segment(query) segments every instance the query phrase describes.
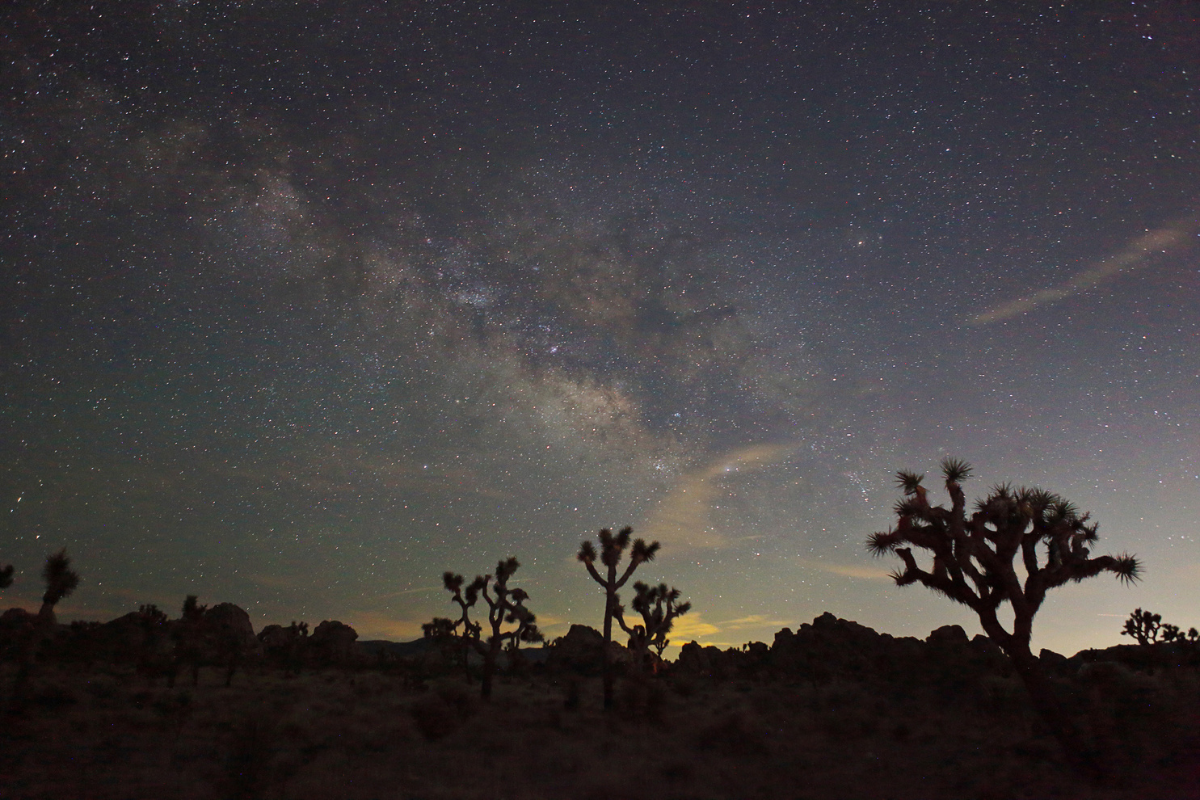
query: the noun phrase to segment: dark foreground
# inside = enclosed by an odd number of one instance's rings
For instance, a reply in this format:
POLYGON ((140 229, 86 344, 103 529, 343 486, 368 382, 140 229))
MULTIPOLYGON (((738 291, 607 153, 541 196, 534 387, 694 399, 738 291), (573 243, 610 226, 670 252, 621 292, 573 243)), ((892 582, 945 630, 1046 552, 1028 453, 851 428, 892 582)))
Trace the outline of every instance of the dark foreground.
MULTIPOLYGON (((1151 674, 1116 668, 1102 676, 1104 694, 1083 698, 1086 729, 1108 748, 1115 780, 1103 787, 1081 783, 1064 765, 1055 742, 1042 732, 1014 678, 992 677, 966 694, 954 688, 891 686, 875 690, 841 680, 786 682, 680 676, 622 683, 620 709, 606 715, 600 708, 598 679, 533 675, 501 679, 492 702, 484 704, 460 676, 420 682, 381 670, 325 670, 289 677, 278 671, 256 670, 238 674, 229 689, 216 669, 202 671, 200 685, 169 688, 124 668, 101 665, 86 671, 48 664, 34 678, 24 706, 5 713, 0 731, 0 798, 297 798, 487 798, 708 798, 1200 798, 1200 761, 1195 750, 1200 684, 1193 669, 1151 674)), ((13 665, 0 667, 0 688, 11 685, 13 665)))

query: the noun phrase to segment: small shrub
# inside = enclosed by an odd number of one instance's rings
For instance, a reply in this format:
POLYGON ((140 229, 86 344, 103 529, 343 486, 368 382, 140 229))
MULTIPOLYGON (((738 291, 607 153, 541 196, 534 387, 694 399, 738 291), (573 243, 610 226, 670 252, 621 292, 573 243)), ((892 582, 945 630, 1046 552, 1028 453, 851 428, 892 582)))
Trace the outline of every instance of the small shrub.
POLYGON ((581 681, 575 678, 567 680, 564 702, 564 709, 571 711, 575 711, 580 708, 582 699, 581 681))
POLYGON ((61 686, 50 684, 38 688, 31 697, 32 704, 47 710, 55 710, 78 703, 78 696, 73 692, 61 686))
POLYGON ((422 696, 411 706, 410 711, 420 733, 429 742, 437 741, 450 735, 462 727, 463 721, 445 701, 437 693, 430 693, 422 696))
POLYGON ((440 680, 433 683, 432 690, 455 714, 461 721, 465 721, 475 714, 478 709, 478 699, 468 687, 455 680, 440 680))
POLYGON ((760 731, 749 721, 744 713, 736 711, 726 714, 700 731, 696 737, 696 745, 700 750, 721 752, 736 756, 753 756, 765 754, 767 750, 766 740, 760 731))
POLYGON ((98 675, 88 680, 85 690, 88 694, 97 699, 106 700, 114 698, 119 694, 120 688, 118 681, 112 677, 107 675, 98 675))

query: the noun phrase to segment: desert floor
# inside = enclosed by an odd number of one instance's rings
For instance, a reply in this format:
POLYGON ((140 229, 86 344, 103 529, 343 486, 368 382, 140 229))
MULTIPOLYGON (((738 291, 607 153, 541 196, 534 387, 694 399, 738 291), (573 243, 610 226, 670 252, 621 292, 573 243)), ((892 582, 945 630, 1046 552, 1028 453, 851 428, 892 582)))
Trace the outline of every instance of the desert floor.
MULTIPOLYGON (((1200 762, 1192 739, 1197 733, 1195 674, 1147 683, 1155 707, 1179 710, 1169 717, 1116 707, 1091 716, 1088 729, 1107 742, 1117 780, 1103 787, 1083 783, 1064 767, 1055 742, 1040 732, 1015 683, 1001 679, 962 695, 894 688, 881 694, 835 680, 823 686, 675 678, 619 684, 620 709, 602 712, 598 679, 502 678, 488 704, 459 676, 418 683, 381 671, 321 671, 294 677, 267 671, 240 672, 226 689, 217 670, 201 672, 200 685, 168 688, 125 669, 103 666, 71 671, 47 663, 34 678, 24 705, 0 717, 0 799, 21 798, 403 798, 408 800, 538 798, 915 798, 1200 798, 1200 762)), ((5 702, 14 673, 12 665, 1 665, 5 702)))

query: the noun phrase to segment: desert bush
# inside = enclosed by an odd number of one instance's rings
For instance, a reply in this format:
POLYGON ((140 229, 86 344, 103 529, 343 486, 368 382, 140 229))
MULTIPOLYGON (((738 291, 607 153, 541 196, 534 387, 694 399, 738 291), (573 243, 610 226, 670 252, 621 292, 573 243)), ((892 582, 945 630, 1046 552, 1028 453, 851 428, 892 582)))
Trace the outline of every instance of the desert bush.
POLYGON ((36 686, 32 691, 30 698, 31 704, 44 710, 54 711, 64 707, 74 705, 79 702, 79 696, 72 690, 56 683, 49 683, 36 686))
POLYGON ((861 737, 873 735, 878 729, 883 711, 881 703, 877 702, 861 684, 835 681, 818 691, 818 727, 827 734, 842 737, 861 737))
POLYGON ((767 741, 761 730, 755 725, 743 710, 735 710, 723 714, 710 724, 703 726, 695 736, 695 746, 702 751, 717 751, 723 754, 740 757, 751 756, 760 756, 767 753, 767 741))
POLYGON ((998 718, 1008 718, 1022 713, 1025 701, 1024 689, 1017 678, 994 675, 985 675, 980 679, 976 698, 979 709, 985 713, 998 718))
POLYGON ((422 696, 411 705, 410 712, 420 733, 426 740, 431 742, 439 740, 453 733, 463 726, 463 721, 453 708, 436 693, 430 693, 422 696))
POLYGON ((88 694, 95 698, 102 700, 106 700, 114 698, 118 696, 120 692, 120 685, 118 681, 110 675, 101 674, 90 677, 87 682, 85 690, 88 694))
POLYGON ((569 677, 566 681, 566 689, 564 693, 564 697, 563 706, 566 710, 575 711, 580 708, 582 700, 582 681, 576 677, 569 677))

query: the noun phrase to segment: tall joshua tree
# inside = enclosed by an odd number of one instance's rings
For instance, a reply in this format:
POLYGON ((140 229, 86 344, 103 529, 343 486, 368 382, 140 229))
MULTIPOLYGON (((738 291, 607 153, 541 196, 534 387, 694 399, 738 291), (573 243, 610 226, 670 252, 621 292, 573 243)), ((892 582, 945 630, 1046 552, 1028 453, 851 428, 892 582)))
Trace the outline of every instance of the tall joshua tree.
POLYGON ((630 636, 631 649, 637 654, 639 663, 644 663, 650 647, 654 647, 659 658, 669 642, 667 635, 670 631, 676 618, 687 613, 691 607, 690 602, 678 603, 681 594, 680 590, 662 583, 653 587, 639 581, 634 584, 636 595, 631 605, 634 611, 638 612, 642 618, 642 624, 635 624, 631 627, 625 622, 623 606, 617 605, 615 616, 622 630, 630 636))
POLYGON ((603 577, 594 564, 598 555, 594 546, 590 541, 583 541, 577 558, 584 564, 589 574, 605 591, 606 599, 603 629, 604 645, 603 676, 604 708, 609 711, 614 705, 614 674, 611 649, 613 617, 619 614, 620 604, 618 590, 622 588, 639 565, 653 559, 660 547, 657 541, 647 544, 640 538, 633 542, 629 563, 618 579, 618 567, 624 552, 629 546, 633 528, 626 526, 615 535, 608 529, 602 529, 598 535, 600 546, 599 559, 606 569, 603 577))
POLYGON ((524 606, 529 596, 522 588, 508 586, 508 582, 519 566, 517 559, 511 558, 498 562, 494 579, 492 575, 477 576, 464 590, 464 577, 449 571, 443 574, 444 587, 452 593, 452 601, 460 606, 461 614, 458 620, 435 619, 430 625, 430 634, 437 633, 442 635, 462 629, 458 634, 464 645, 475 649, 484 659, 481 695, 485 700, 490 699, 497 660, 506 643, 516 647, 520 642, 538 642, 543 638, 537 627, 535 615, 524 606), (470 612, 481 596, 488 605, 488 624, 491 631, 486 643, 481 640, 482 626, 470 620, 470 612), (502 629, 505 624, 517 626, 506 631, 502 629))
POLYGON ((1050 589, 1108 572, 1127 584, 1139 579, 1140 563, 1132 554, 1091 556, 1090 548, 1098 539, 1097 524, 1061 496, 1036 488, 1013 489, 1009 484, 996 485, 969 515, 961 483, 971 475, 972 468, 964 461, 947 457, 941 464, 945 488, 951 499, 951 508, 930 504, 922 475, 902 470, 896 477, 905 497, 893 507, 899 521, 892 530, 871 535, 866 546, 875 555, 893 553, 900 558, 903 566, 891 575, 899 586, 919 583, 973 609, 986 633, 1012 661, 1041 717, 1060 742, 1066 756, 1073 764, 1093 772, 1096 766, 1093 756, 1085 751, 1073 725, 1063 713, 1038 659, 1029 650, 1033 620, 1050 589), (1003 603, 1009 603, 1013 616, 1012 630, 1006 630, 996 613, 1003 603), (927 569, 919 565, 912 547, 927 551, 932 560, 927 569), (1025 574, 1023 582, 1018 573, 1018 561, 1025 574))

